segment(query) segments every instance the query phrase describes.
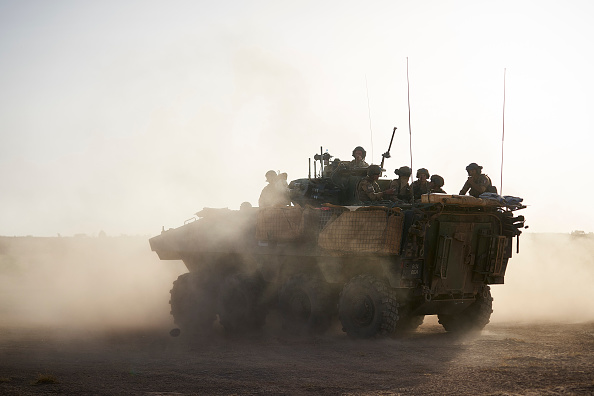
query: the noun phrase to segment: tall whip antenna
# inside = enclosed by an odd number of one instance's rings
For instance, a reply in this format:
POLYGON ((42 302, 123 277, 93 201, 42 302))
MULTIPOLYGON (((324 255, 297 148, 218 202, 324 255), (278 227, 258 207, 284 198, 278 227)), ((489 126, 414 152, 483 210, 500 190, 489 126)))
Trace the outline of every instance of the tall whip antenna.
POLYGON ((504 68, 503 90, 503 108, 502 129, 502 137, 501 158, 501 169, 500 174, 501 172, 500 187, 500 195, 503 195, 503 190, 502 186, 503 178, 503 171, 504 149, 504 143, 505 121, 505 85, 506 69, 504 68))
POLYGON ((366 89, 368 106, 369 126, 370 130, 371 142, 371 153, 372 163, 374 158, 373 149, 373 141, 372 124, 371 117, 370 104, 368 88, 367 77, 365 74, 366 89))
MULTIPOLYGON (((408 109, 408 113, 409 135, 409 147, 410 153, 411 169, 411 173, 413 168, 412 143, 412 137, 411 122, 410 99, 410 92, 409 75, 408 56, 407 59, 407 89, 408 109)), ((414 192, 412 186, 412 182, 411 185, 411 193, 412 197, 411 201, 413 206, 414 206, 414 192)))

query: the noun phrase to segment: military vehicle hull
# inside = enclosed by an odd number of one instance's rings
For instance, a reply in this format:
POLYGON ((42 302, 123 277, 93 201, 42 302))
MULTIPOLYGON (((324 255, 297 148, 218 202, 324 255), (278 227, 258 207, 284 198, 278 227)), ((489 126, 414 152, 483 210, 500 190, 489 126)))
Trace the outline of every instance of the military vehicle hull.
POLYGON ((416 205, 366 205, 346 206, 334 205, 252 208, 238 211, 212 209, 198 214, 197 220, 149 239, 151 247, 163 260, 183 260, 189 272, 180 276, 171 292, 171 311, 175 322, 183 331, 196 332, 209 331, 217 317, 227 332, 255 331, 264 325, 269 310, 279 310, 284 329, 291 332, 322 333, 338 319, 347 335, 357 338, 368 338, 413 330, 421 324, 425 315, 438 315, 439 321, 447 331, 463 331, 483 328, 489 321, 492 310, 490 284, 503 284, 508 261, 512 256, 512 240, 519 235, 524 223, 523 217, 514 217, 512 209, 494 200, 432 194, 416 205))

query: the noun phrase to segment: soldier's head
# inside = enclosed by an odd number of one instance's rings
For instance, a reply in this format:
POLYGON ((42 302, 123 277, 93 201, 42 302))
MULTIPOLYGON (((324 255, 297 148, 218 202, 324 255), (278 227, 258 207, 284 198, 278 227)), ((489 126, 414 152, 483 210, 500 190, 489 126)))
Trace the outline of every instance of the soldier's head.
POLYGON ((483 167, 478 165, 477 163, 470 163, 466 168, 467 171, 469 176, 475 176, 481 174, 482 169, 483 167))
POLYGON ((367 170, 367 176, 374 179, 378 179, 381 174, 381 170, 380 166, 376 165, 370 165, 367 170))
POLYGON ((269 184, 270 183, 274 182, 277 176, 277 174, 274 170, 270 170, 265 174, 266 180, 269 184))
POLYGON ((408 179, 412 173, 412 171, 410 167, 406 166, 402 166, 394 171, 395 174, 401 178, 403 178, 408 179))
POLYGON ((361 158, 359 159, 364 160, 366 156, 366 152, 364 148, 360 146, 358 146, 353 149, 352 156, 356 159, 361 158))
POLYGON ((416 175, 417 179, 422 180, 420 181, 425 181, 430 178, 428 177, 430 176, 428 170, 425 168, 420 168, 419 170, 418 168, 416 175))
POLYGON ((433 174, 430 179, 432 186, 438 188, 438 187, 442 187, 444 184, 444 179, 440 176, 436 174, 433 174))

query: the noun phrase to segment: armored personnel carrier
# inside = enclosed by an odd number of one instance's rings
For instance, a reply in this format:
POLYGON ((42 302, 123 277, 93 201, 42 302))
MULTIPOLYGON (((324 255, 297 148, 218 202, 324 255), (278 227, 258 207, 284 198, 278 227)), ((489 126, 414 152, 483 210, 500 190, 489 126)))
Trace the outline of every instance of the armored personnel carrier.
MULTIPOLYGON (((314 171, 315 176, 292 181, 289 188, 293 205, 261 208, 223 209, 205 209, 197 213, 195 220, 151 238, 150 245, 162 260, 183 260, 189 272, 181 275, 172 286, 170 304, 174 322, 185 332, 202 332, 211 329, 216 319, 229 332, 253 331, 263 327, 268 311, 279 310, 283 328, 290 332, 321 333, 338 320, 349 337, 368 338, 413 330, 421 324, 425 315, 436 315, 446 331, 464 331, 482 329, 489 321, 492 310, 491 284, 503 284, 514 237, 518 251, 520 230, 524 225, 524 216, 513 216, 516 210, 524 208, 520 199, 488 198, 426 193, 419 201, 411 203, 384 201, 371 204, 357 201, 356 186, 366 173, 366 169, 349 169, 347 162, 328 163, 329 156, 320 155, 320 172, 314 171)), ((389 180, 379 180, 384 186, 389 180)))

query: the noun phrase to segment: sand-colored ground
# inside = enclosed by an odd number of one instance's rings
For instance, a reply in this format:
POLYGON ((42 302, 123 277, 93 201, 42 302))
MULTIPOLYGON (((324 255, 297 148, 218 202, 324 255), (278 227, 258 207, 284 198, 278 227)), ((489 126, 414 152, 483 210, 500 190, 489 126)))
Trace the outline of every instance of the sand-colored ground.
POLYGON ((229 338, 218 328, 207 338, 172 337, 163 329, 95 334, 74 334, 65 329, 32 329, 0 328, 0 394, 11 395, 50 394, 139 394, 164 395, 213 394, 276 394, 299 395, 314 394, 445 395, 527 395, 594 394, 594 323, 523 325, 509 323, 490 325, 479 334, 461 337, 446 333, 434 320, 429 320, 416 333, 397 339, 373 340, 351 340, 337 329, 322 337, 292 338, 270 330, 257 336, 229 338))

